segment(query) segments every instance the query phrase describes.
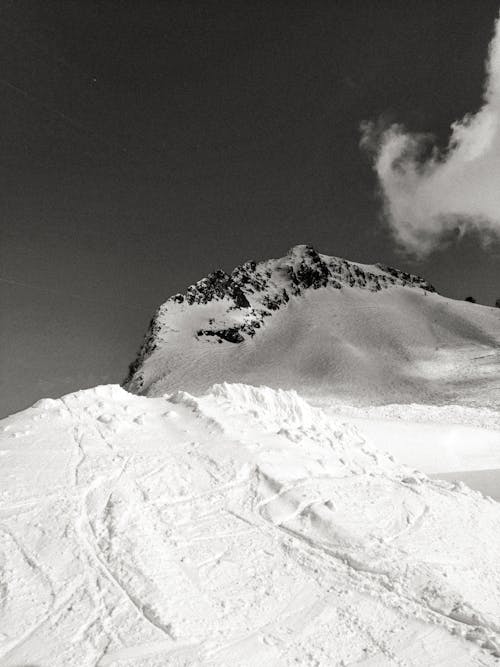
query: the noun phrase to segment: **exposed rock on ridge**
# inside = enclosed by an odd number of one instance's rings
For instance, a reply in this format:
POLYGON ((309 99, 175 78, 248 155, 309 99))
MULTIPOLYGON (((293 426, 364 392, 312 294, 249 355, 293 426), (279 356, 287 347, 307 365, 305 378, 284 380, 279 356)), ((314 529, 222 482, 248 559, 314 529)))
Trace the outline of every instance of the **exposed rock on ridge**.
POLYGON ((361 265, 341 258, 321 255, 311 245, 299 245, 292 248, 286 257, 259 262, 249 261, 236 268, 229 274, 219 269, 188 288, 185 294, 176 294, 160 306, 152 321, 136 360, 131 364, 125 387, 135 392, 140 392, 143 384, 141 369, 144 362, 155 350, 171 329, 170 318, 177 311, 186 311, 190 306, 221 303, 223 315, 209 318, 195 332, 196 338, 221 343, 225 342, 236 344, 243 343, 246 337, 253 337, 272 313, 286 306, 291 297, 298 297, 309 289, 355 287, 375 292, 394 286, 420 288, 428 292, 435 292, 433 286, 422 278, 381 264, 371 265, 361 265))

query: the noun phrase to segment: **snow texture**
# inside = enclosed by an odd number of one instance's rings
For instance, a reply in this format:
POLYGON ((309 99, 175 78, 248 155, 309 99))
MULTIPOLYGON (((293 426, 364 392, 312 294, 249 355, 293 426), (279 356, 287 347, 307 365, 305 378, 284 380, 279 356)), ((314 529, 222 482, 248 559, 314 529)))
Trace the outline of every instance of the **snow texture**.
POLYGON ((1 667, 210 666, 394 666, 403 667, 498 665, 500 660, 500 504, 459 482, 430 479, 425 473, 486 472, 491 480, 500 466, 500 310, 443 298, 423 279, 380 265, 367 266, 319 254, 309 246, 297 246, 283 259, 242 265, 230 274, 218 271, 166 302, 157 313, 124 388, 111 384, 40 402, 0 422, 0 663, 1 667))
POLYGON ((237 384, 220 384, 199 398, 183 391, 157 398, 136 397, 117 386, 103 386, 40 403, 2 422, 0 527, 1 547, 0 665, 12 667, 22 665, 314 665, 495 665, 500 651, 500 505, 461 485, 431 480, 368 445, 356 428, 307 403, 294 392, 237 384))

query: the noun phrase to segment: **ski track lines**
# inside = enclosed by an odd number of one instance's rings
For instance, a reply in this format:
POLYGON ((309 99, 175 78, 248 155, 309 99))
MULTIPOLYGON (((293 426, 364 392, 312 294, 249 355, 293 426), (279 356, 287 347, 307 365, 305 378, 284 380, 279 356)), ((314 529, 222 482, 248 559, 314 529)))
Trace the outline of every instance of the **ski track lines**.
POLYGON ((118 387, 99 387, 40 404, 3 422, 0 518, 0 662, 1 666, 215 665, 395 665, 406 667, 436 664, 462 667, 497 664, 500 586, 498 569, 500 506, 463 487, 427 479, 425 475, 399 465, 367 445, 357 431, 305 403, 296 393, 236 385, 219 385, 199 399, 181 392, 169 397, 152 399, 130 395, 118 387))

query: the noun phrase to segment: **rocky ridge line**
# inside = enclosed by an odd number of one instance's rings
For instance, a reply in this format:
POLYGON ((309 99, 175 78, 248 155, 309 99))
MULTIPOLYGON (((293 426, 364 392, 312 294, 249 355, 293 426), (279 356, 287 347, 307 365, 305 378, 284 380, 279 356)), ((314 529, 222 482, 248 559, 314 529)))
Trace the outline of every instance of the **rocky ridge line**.
POLYGON ((153 353, 162 337, 169 311, 173 308, 184 308, 198 304, 205 304, 218 300, 228 300, 227 313, 241 310, 244 314, 243 321, 228 327, 209 319, 207 327, 197 330, 196 337, 212 339, 220 343, 224 341, 235 344, 242 343, 246 336, 253 337, 258 329, 263 326, 267 317, 287 304, 291 297, 300 296, 305 290, 329 287, 340 290, 344 286, 361 288, 375 292, 395 286, 420 288, 428 292, 435 292, 434 287, 423 278, 382 264, 373 265, 381 272, 374 272, 341 258, 321 255, 310 245, 300 245, 292 248, 284 258, 259 262, 249 261, 237 267, 229 274, 222 270, 216 270, 188 288, 185 294, 176 294, 160 306, 152 320, 136 360, 131 364, 124 386, 134 391, 140 391, 142 384, 140 369, 144 361, 153 353))

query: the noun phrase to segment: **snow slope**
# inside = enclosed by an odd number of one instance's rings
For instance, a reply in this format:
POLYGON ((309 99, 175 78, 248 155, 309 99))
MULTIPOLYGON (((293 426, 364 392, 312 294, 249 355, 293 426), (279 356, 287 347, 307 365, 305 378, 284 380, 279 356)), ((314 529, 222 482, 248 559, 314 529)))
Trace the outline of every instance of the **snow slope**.
POLYGON ((295 393, 238 384, 222 384, 197 397, 180 391, 157 399, 133 395, 116 386, 101 387, 46 401, 1 422, 0 455, 0 665, 6 666, 111 665, 341 665, 497 665, 500 652, 500 505, 461 485, 433 481, 371 448, 355 428, 306 403, 295 393))
POLYGON ((399 460, 429 473, 442 473, 499 469, 498 482, 500 487, 500 409, 470 408, 454 405, 439 406, 412 404, 401 404, 365 407, 355 407, 342 404, 333 405, 328 399, 323 401, 325 410, 336 417, 340 417, 355 425, 369 438, 370 442, 399 460))
POLYGON ((190 287, 184 295, 175 295, 159 308, 125 386, 134 392, 154 396, 180 388, 198 394, 217 382, 227 381, 297 390, 314 400, 327 399, 354 405, 376 405, 390 403, 458 404, 479 407, 500 405, 500 310, 445 298, 435 293, 431 285, 421 278, 381 265, 363 265, 319 254, 309 246, 295 246, 285 258, 257 263, 249 262, 228 274, 218 271, 190 287))
POLYGON ((429 479, 424 472, 470 471, 472 481, 484 469, 490 488, 500 461, 500 311, 440 297, 425 280, 381 265, 363 265, 317 254, 310 246, 297 246, 283 259, 242 265, 229 275, 218 271, 166 302, 157 313, 126 383, 132 394, 117 386, 104 386, 37 403, 34 407, 0 422, 0 666, 105 666, 270 665, 463 666, 500 664, 500 504, 458 483, 429 479))

